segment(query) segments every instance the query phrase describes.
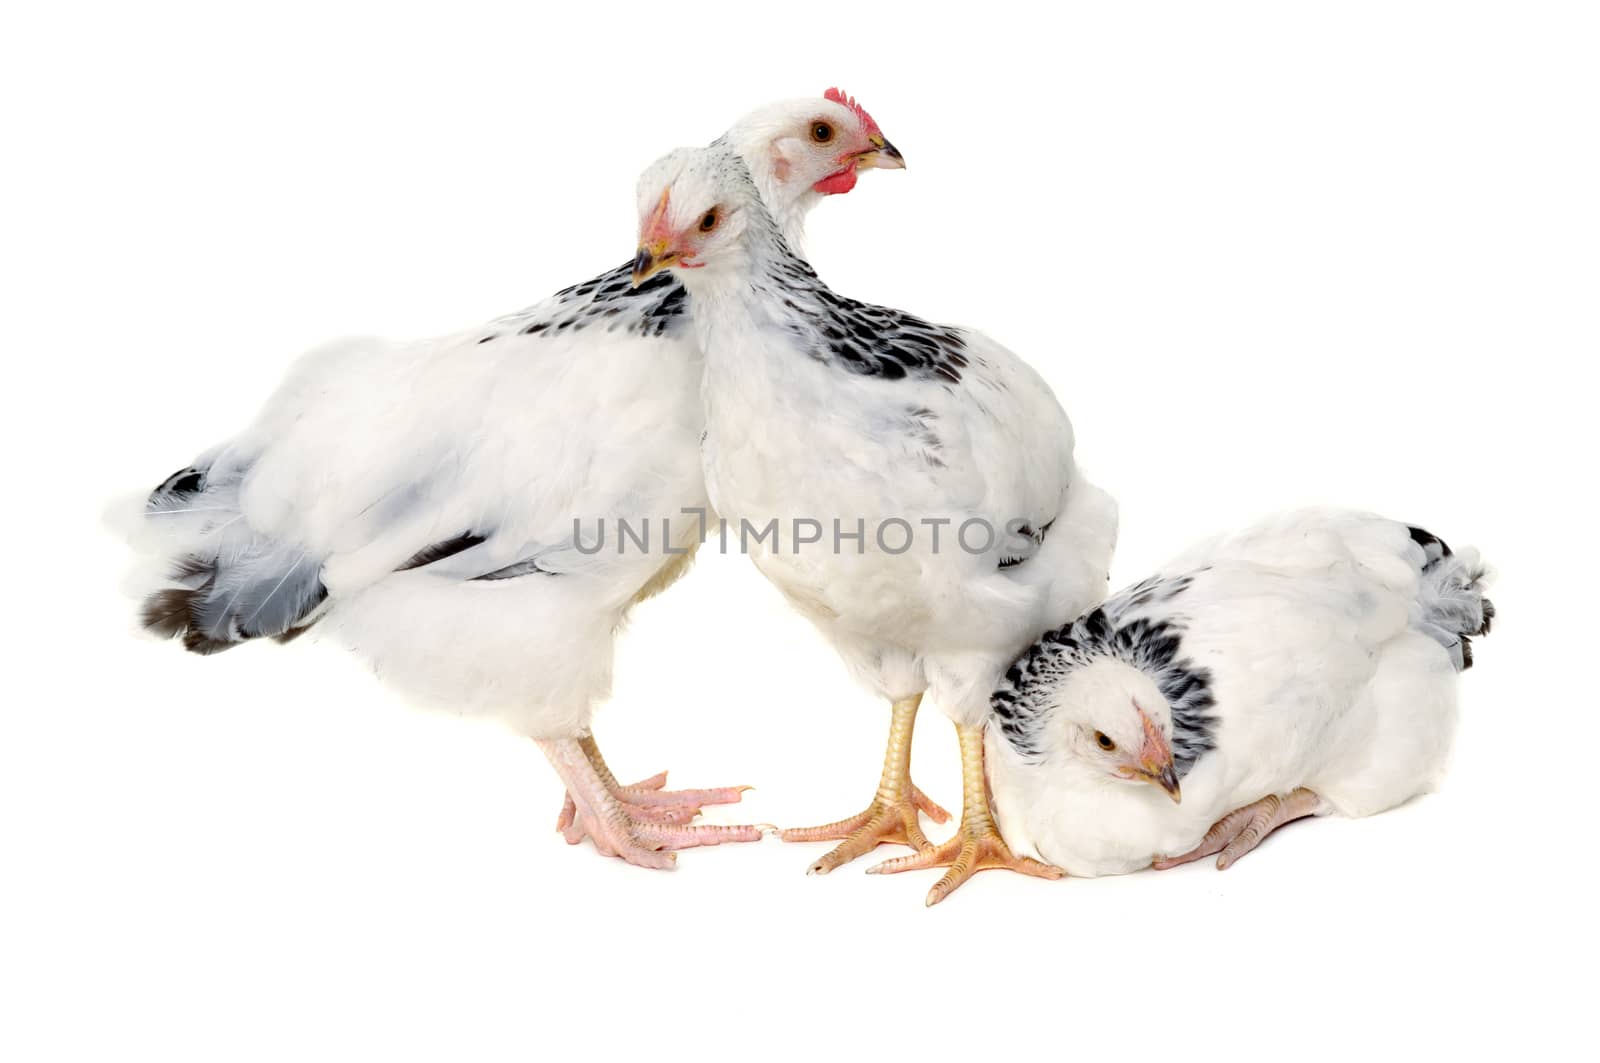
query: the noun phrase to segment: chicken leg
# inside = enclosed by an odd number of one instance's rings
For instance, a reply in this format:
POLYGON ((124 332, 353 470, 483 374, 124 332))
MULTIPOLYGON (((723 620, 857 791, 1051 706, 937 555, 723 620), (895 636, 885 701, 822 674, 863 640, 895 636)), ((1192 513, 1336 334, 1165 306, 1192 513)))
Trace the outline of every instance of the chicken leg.
POLYGON ((885 861, 868 869, 868 873, 887 874, 932 867, 948 867, 949 871, 930 889, 925 902, 929 907, 940 902, 979 870, 1001 868, 1036 877, 1054 879, 1062 877, 1064 870, 1031 858, 1015 856, 996 829, 991 813, 985 768, 983 727, 956 724, 961 752, 963 779, 963 805, 962 818, 956 835, 946 842, 911 855, 885 861))
MULTIPOLYGON (((587 835, 603 855, 616 856, 638 866, 668 870, 676 865, 673 850, 732 842, 759 841, 763 832, 755 826, 691 825, 665 820, 650 811, 652 806, 622 801, 613 791, 618 785, 602 776, 603 760, 598 769, 580 739, 543 740, 538 743, 565 784, 573 806, 573 815, 562 831, 573 845, 587 835)), ((650 779, 641 791, 623 787, 634 799, 646 793, 659 796, 664 792, 650 788, 658 780, 650 779)), ((712 791, 681 791, 699 795, 712 791)))
MULTIPOLYGON (((667 775, 665 771, 629 786, 620 784, 607 765, 593 736, 586 736, 577 740, 578 745, 605 786, 633 817, 654 822, 687 823, 698 815, 704 805, 738 803, 748 786, 676 791, 664 790, 667 775)), ((573 845, 583 837, 581 829, 574 835, 576 808, 572 795, 567 793, 556 827, 573 845)))
POLYGON ((818 827, 784 829, 778 833, 783 841, 804 842, 842 839, 842 843, 811 865, 807 874, 824 874, 871 851, 881 844, 904 844, 920 850, 930 847, 918 820, 919 809, 940 824, 949 820, 949 814, 914 786, 910 778, 910 759, 915 717, 923 695, 917 694, 894 703, 891 728, 878 790, 868 809, 854 816, 818 827))
POLYGON ((1270 833, 1288 822, 1327 811, 1329 807, 1317 794, 1307 788, 1299 788, 1283 797, 1274 794, 1232 812, 1213 825, 1196 848, 1176 857, 1158 857, 1151 866, 1158 870, 1165 870, 1198 860, 1220 851, 1216 866, 1218 870, 1225 870, 1241 857, 1252 850, 1270 833))

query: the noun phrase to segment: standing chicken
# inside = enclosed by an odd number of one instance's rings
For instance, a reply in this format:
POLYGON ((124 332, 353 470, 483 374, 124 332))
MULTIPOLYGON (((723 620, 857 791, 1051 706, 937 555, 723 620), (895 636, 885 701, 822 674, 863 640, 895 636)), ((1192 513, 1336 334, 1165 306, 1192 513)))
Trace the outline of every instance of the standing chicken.
POLYGON ((1221 851, 1218 868, 1229 866, 1275 828, 1299 817, 1334 812, 1357 817, 1384 811, 1430 788, 1443 769, 1456 721, 1456 673, 1472 664, 1471 636, 1487 633, 1495 609, 1482 595, 1483 569, 1473 551, 1453 552, 1430 532, 1376 516, 1336 511, 1301 511, 1200 546, 1073 623, 1045 635, 1016 662, 994 694, 989 749, 995 807, 1005 836, 1014 847, 1087 877, 1149 867, 1153 854, 1184 854, 1155 862, 1166 868, 1221 851))
POLYGON ((922 851, 876 869, 950 866, 927 899, 935 904, 979 868, 995 866, 1051 877, 1060 871, 1011 855, 993 828, 984 787, 983 726, 993 686, 1012 659, 1054 619, 1080 611, 1103 596, 1115 533, 1115 504, 1077 472, 1070 423, 1043 380, 1011 352, 977 332, 937 325, 895 310, 861 303, 833 293, 786 242, 738 155, 717 146, 676 151, 648 170, 640 182, 641 240, 633 280, 642 285, 663 268, 677 272, 692 298, 695 327, 706 353, 704 462, 711 502, 739 533, 757 566, 835 646, 856 673, 894 706, 889 745, 877 795, 865 813, 824 827, 783 832, 785 840, 844 839, 811 870, 824 873, 886 841, 906 842, 922 851), (957 722, 963 761, 963 816, 958 834, 943 846, 929 846, 920 829, 908 769, 913 718, 925 690, 957 722))
MULTIPOLYGON (((665 792, 662 776, 628 788, 616 783, 588 733, 593 706, 609 691, 614 633, 632 604, 662 589, 685 570, 698 539, 698 523, 681 510, 706 506, 699 460, 701 356, 685 315, 685 291, 665 277, 635 288, 626 264, 489 325, 421 342, 346 341, 306 355, 247 430, 168 478, 149 497, 140 538, 158 586, 144 601, 144 624, 202 654, 258 638, 292 639, 314 624, 369 660, 382 677, 412 696, 461 712, 491 715, 538 741, 566 785, 570 800, 558 824, 572 843, 587 833, 601 851, 646 867, 672 867, 671 849, 760 837, 752 827, 687 826, 702 804, 737 801, 740 789, 665 792), (654 545, 597 544, 579 537, 621 522, 656 532, 654 545)), ((743 119, 717 142, 746 157, 790 238, 798 238, 804 215, 823 195, 850 191, 861 168, 904 166, 899 154, 860 108, 835 89, 823 98, 774 103, 743 119)))

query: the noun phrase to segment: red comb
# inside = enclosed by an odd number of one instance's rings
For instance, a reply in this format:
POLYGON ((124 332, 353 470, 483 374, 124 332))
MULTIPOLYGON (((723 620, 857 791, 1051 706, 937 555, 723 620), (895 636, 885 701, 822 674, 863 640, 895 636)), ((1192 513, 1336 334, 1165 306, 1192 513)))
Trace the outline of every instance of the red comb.
POLYGON ((854 112, 863 123, 869 135, 874 134, 881 134, 881 130, 868 112, 851 97, 836 87, 830 87, 824 94, 825 99, 841 104, 854 112))

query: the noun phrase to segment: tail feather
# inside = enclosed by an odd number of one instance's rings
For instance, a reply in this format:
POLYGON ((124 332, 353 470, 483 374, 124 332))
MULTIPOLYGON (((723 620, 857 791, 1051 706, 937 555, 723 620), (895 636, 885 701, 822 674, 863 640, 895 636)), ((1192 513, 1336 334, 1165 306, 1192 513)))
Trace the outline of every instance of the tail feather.
POLYGON ((183 635, 192 622, 192 603, 196 592, 183 588, 167 588, 150 594, 145 600, 140 610, 140 623, 146 629, 164 638, 175 638, 183 635))
POLYGON ((1418 627, 1450 651, 1457 670, 1469 669, 1475 661, 1471 638, 1488 634, 1496 613, 1494 603, 1483 595, 1489 572, 1475 550, 1452 551, 1444 541, 1421 528, 1411 527, 1411 538, 1423 551, 1422 577, 1418 591, 1418 627))
POLYGON ((162 585, 144 598, 139 620, 146 629, 162 637, 180 639, 188 651, 204 654, 216 653, 257 637, 292 638, 311 624, 328 594, 321 580, 321 559, 290 543, 282 543, 249 527, 239 506, 239 486, 243 472, 214 483, 207 468, 194 466, 176 472, 150 493, 145 509, 145 521, 155 525, 164 567, 162 585))
POLYGON ((167 478, 150 493, 148 500, 148 508, 159 508, 200 493, 204 487, 205 469, 194 466, 189 466, 174 473, 167 478))

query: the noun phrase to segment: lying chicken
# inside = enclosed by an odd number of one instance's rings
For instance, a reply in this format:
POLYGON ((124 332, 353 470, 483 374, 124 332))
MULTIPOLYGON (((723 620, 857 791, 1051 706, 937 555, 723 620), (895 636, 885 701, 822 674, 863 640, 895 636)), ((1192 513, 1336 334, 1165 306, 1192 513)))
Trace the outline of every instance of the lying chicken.
POLYGON ((759 569, 820 629, 866 684, 894 705, 889 749, 877 794, 865 813, 824 827, 783 832, 786 840, 844 839, 811 870, 824 873, 886 841, 907 842, 921 851, 878 869, 950 866, 927 899, 935 904, 980 867, 1005 867, 1047 877, 1060 873, 1033 860, 1014 858, 993 828, 984 787, 982 730, 990 693, 1009 662, 1054 619, 1082 610, 1103 596, 1115 531, 1115 504, 1078 473, 1069 421, 1044 381, 1015 355, 979 332, 935 324, 896 310, 861 303, 830 291, 786 240, 739 156, 723 147, 675 151, 652 167, 640 182, 641 238, 633 281, 645 285, 663 268, 676 272, 692 298, 695 328, 706 354, 704 463, 711 502, 739 533, 759 569), (929 846, 920 828, 908 768, 913 718, 925 690, 957 722, 963 761, 963 814, 959 833, 945 845, 929 846), (777 539, 763 535, 775 520, 777 539))
POLYGON ((1005 838, 1016 848, 1085 877, 1176 865, 1221 852, 1216 866, 1225 869, 1279 826, 1300 817, 1330 813, 1359 817, 1381 812, 1431 788, 1444 766, 1456 722, 1456 673, 1472 665, 1471 636, 1487 633, 1495 610, 1482 593, 1484 571, 1474 551, 1454 552, 1428 531, 1375 516, 1337 511, 1294 512, 1195 548, 1075 622, 1046 634, 1016 662, 995 692, 988 744, 994 803, 1005 838))
MULTIPOLYGON (((686 569, 699 535, 698 523, 680 511, 706 505, 699 458, 701 356, 686 319, 685 291, 665 277, 634 287, 627 264, 565 290, 521 313, 450 336, 399 345, 375 340, 340 342, 305 356, 247 430, 168 478, 149 497, 140 541, 156 583, 142 610, 146 627, 205 654, 264 636, 286 641, 315 625, 363 657, 402 692, 456 711, 491 715, 539 742, 569 791, 560 826, 573 843, 587 833, 602 852, 648 867, 672 867, 672 849, 760 837, 753 827, 687 826, 702 804, 737 801, 739 788, 666 792, 662 776, 628 788, 616 783, 589 734, 592 709, 609 689, 615 632, 631 605, 666 586, 686 569), (622 522, 656 528, 655 548, 622 550, 579 541, 578 530, 622 522)), ((798 239, 804 214, 825 194, 850 191, 859 169, 903 166, 899 153, 842 93, 830 89, 825 98, 777 102, 745 117, 717 142, 745 157, 790 239, 798 239)))

